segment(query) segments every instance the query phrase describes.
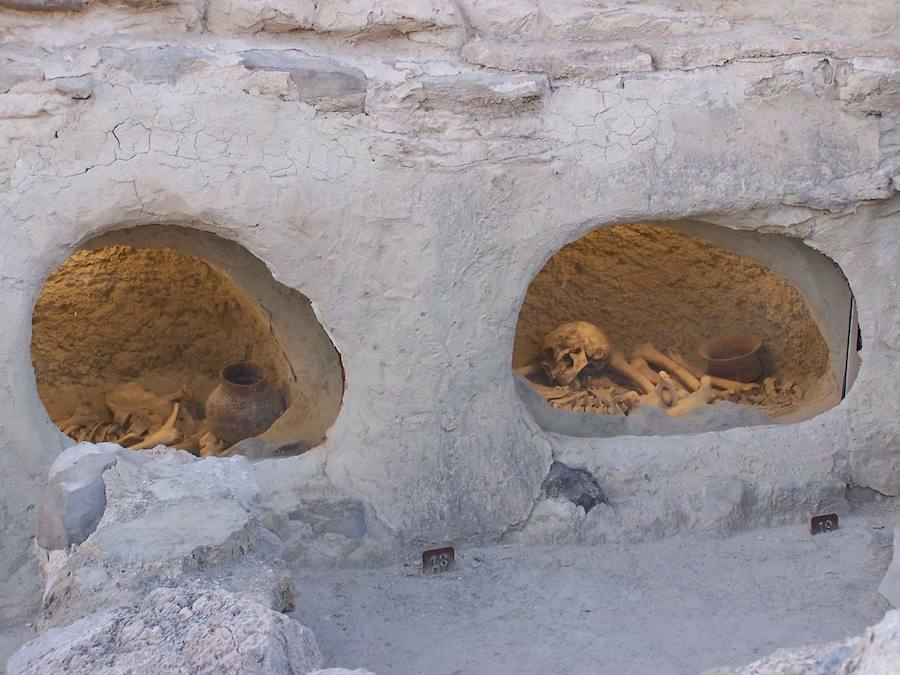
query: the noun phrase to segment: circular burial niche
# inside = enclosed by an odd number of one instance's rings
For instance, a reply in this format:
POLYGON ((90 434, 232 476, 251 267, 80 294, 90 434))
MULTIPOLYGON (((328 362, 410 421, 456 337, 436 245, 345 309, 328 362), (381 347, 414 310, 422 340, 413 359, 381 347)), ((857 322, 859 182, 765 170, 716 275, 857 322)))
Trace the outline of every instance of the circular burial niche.
POLYGON ((86 243, 48 277, 33 312, 31 353, 39 394, 53 422, 73 440, 112 441, 138 450, 157 441, 198 454, 242 454, 256 458, 300 453, 322 442, 339 412, 343 390, 343 373, 339 356, 305 296, 275 281, 264 264, 241 246, 208 233, 165 225, 110 232, 86 243), (206 417, 206 402, 226 366, 240 362, 253 362, 285 409, 266 430, 229 445, 209 433, 213 420, 206 417))
POLYGON ((732 230, 704 223, 687 221, 612 226, 592 231, 555 253, 529 285, 518 320, 512 360, 518 391, 538 423, 547 430, 578 436, 645 435, 677 434, 803 420, 839 403, 849 383, 848 343, 855 312, 849 287, 837 264, 800 242, 783 236, 732 230), (720 359, 712 363, 700 355, 720 359))

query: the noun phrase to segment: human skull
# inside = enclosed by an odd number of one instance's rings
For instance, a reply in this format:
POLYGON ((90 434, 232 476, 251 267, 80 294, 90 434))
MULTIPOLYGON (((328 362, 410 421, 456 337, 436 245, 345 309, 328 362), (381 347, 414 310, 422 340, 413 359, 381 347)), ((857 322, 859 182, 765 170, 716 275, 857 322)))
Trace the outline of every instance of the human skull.
POLYGON ((600 328, 590 322, 576 321, 562 324, 547 335, 542 344, 541 355, 541 362, 550 380, 559 385, 569 385, 589 363, 600 368, 605 367, 612 349, 610 341, 600 328))

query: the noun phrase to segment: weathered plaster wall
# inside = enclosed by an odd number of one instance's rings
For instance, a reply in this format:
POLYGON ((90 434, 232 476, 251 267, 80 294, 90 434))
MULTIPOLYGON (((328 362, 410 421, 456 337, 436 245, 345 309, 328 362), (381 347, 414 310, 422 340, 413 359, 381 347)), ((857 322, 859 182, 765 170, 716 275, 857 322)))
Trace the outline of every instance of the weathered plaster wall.
MULTIPOLYGON (((64 0, 3 0, 0 27, 0 222, 4 239, 0 255, 0 370, 0 473, 3 477, 0 616, 24 612, 34 596, 28 539, 46 467, 61 447, 38 399, 29 354, 31 312, 43 281, 82 241, 115 228, 161 223, 195 228, 233 240, 264 262, 278 281, 307 295, 343 359, 347 386, 341 412, 316 460, 340 491, 365 501, 383 526, 406 541, 493 537, 528 518, 552 456, 591 468, 623 509, 644 502, 650 523, 669 496, 698 501, 724 475, 755 481, 850 481, 893 494, 900 492, 900 423, 893 413, 900 347, 900 297, 897 106, 900 90, 894 2, 859 3, 849 14, 830 2, 811 24, 781 3, 767 3, 758 18, 729 3, 697 1, 690 12, 659 5, 625 5, 611 12, 583 3, 396 1, 292 3, 221 0, 140 6, 64 0), (858 382, 842 405, 801 424, 659 439, 572 440, 539 432, 517 398, 509 368, 516 320, 528 283, 555 250, 600 225, 688 218, 797 237, 841 266, 858 301, 865 346, 858 382), (35 6, 72 10, 49 14, 29 10, 35 6)), ((259 462, 258 475, 278 478, 280 495, 302 493, 307 457, 259 462)))

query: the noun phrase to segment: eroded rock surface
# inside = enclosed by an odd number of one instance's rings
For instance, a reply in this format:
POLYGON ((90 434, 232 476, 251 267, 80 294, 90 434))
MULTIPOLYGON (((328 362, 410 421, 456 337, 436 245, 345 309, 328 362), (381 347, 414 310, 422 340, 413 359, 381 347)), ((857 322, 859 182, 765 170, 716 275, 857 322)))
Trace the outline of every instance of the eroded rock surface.
POLYGON ((879 593, 895 608, 900 609, 900 525, 894 528, 893 545, 893 553, 892 560, 879 586, 879 593))
POLYGON ((541 487, 543 495, 547 498, 561 500, 567 500, 580 507, 587 513, 598 504, 606 502, 602 489, 595 478, 587 471, 571 468, 559 462, 554 462, 541 487))
MULTIPOLYGON (((289 611, 294 608, 292 579, 281 557, 282 543, 259 523, 259 492, 248 461, 242 457, 199 459, 185 452, 162 448, 140 452, 122 451, 112 457, 102 454, 85 455, 87 459, 100 457, 110 464, 102 475, 107 505, 95 530, 83 542, 67 551, 39 551, 48 578, 44 596, 43 624, 57 627, 92 612, 134 603, 151 589, 194 581, 237 592, 277 611, 289 611)), ((58 477, 72 469, 62 469, 58 477)))
POLYGON ((844 641, 825 645, 779 650, 767 657, 743 667, 714 669, 707 671, 705 675, 824 675, 828 674, 857 675, 889 675, 896 672, 900 663, 900 611, 892 610, 887 613, 883 620, 862 635, 849 638, 844 641))
POLYGON ((136 605, 92 613, 67 626, 47 631, 21 648, 8 662, 9 675, 48 675, 60 673, 249 673, 285 675, 301 675, 317 669, 323 664, 320 653, 310 630, 291 618, 233 592, 191 585, 187 587, 159 588, 150 592, 136 605))

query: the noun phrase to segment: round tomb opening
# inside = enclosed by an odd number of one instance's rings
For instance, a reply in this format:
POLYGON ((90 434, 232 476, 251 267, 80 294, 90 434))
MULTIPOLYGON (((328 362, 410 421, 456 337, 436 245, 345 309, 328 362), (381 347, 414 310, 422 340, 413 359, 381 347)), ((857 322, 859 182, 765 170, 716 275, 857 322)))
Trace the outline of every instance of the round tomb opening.
POLYGON ((31 352, 38 392, 52 422, 73 441, 114 442, 138 450, 163 444, 204 456, 242 454, 255 459, 301 453, 321 443, 340 410, 343 387, 341 358, 304 295, 277 282, 263 263, 240 245, 203 231, 171 226, 147 226, 110 232, 85 243, 47 278, 33 311, 31 352))
POLYGON ((614 225, 591 231, 554 253, 529 285, 518 320, 512 362, 520 394, 536 421, 547 430, 578 436, 647 435, 679 434, 805 420, 837 404, 852 383, 858 346, 853 297, 843 274, 834 262, 799 241, 779 235, 734 230, 698 221, 614 225))

